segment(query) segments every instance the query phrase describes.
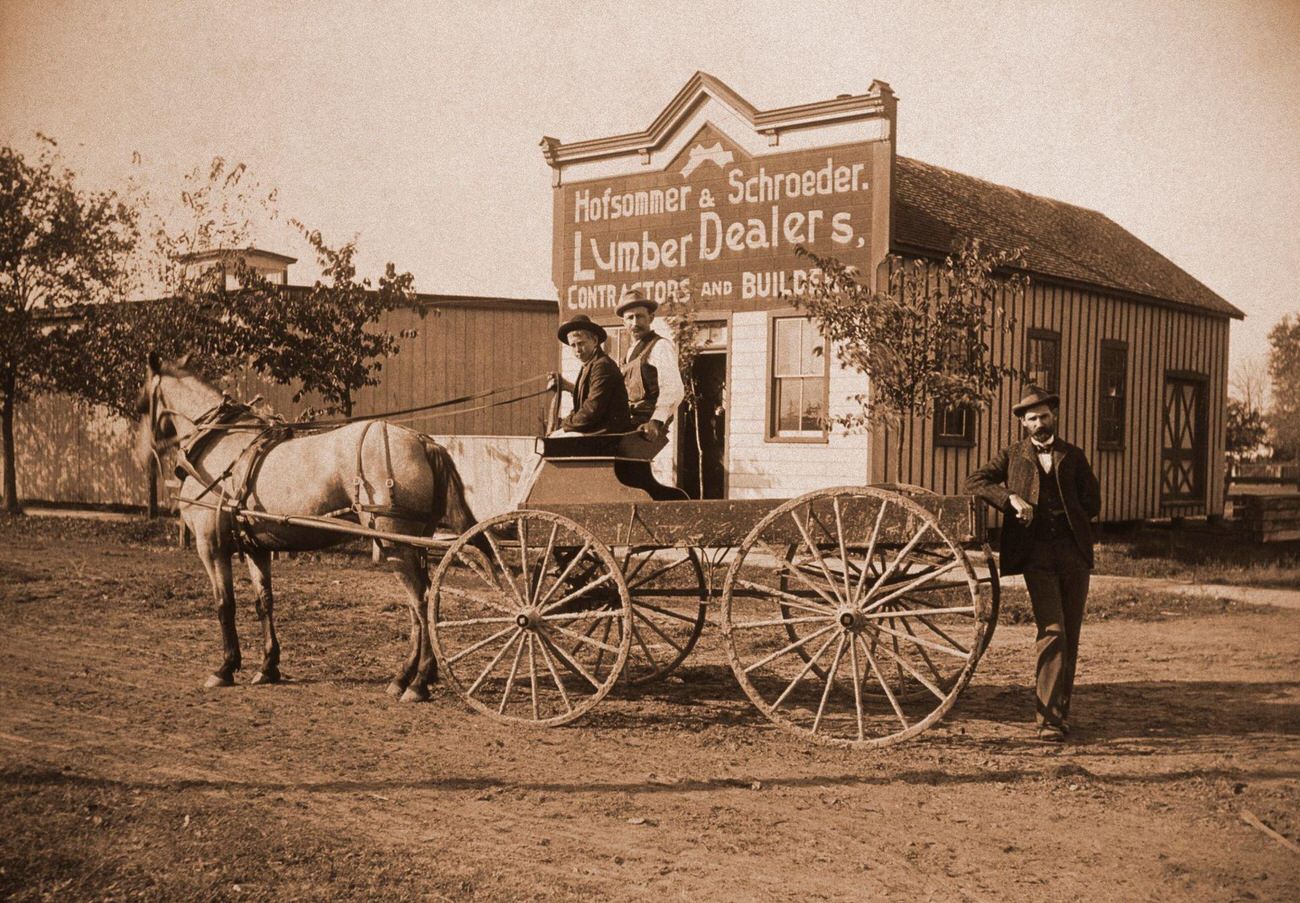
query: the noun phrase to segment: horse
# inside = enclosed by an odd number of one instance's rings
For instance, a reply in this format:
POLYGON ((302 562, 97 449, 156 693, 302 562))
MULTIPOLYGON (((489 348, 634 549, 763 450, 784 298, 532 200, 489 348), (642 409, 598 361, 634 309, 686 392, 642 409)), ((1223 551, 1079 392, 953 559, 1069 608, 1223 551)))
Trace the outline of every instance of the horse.
MULTIPOLYGON (((346 533, 268 518, 236 518, 232 505, 278 517, 347 516, 378 532, 429 537, 438 526, 462 533, 475 523, 458 470, 447 451, 427 435, 375 419, 297 435, 229 398, 188 369, 189 355, 169 363, 150 351, 146 379, 136 404, 140 417, 135 456, 147 467, 160 452, 176 448, 180 456, 178 505, 211 583, 224 649, 223 662, 205 681, 206 688, 231 687, 242 662, 236 623, 231 559, 239 551, 247 559, 263 641, 262 661, 251 682, 255 685, 280 683, 280 646, 276 635, 270 565, 272 550, 316 551, 350 539, 346 533)), ((411 622, 409 651, 386 691, 404 702, 426 701, 438 667, 432 653, 425 597, 430 583, 425 551, 411 545, 376 539, 376 555, 384 553, 406 591, 411 622)))

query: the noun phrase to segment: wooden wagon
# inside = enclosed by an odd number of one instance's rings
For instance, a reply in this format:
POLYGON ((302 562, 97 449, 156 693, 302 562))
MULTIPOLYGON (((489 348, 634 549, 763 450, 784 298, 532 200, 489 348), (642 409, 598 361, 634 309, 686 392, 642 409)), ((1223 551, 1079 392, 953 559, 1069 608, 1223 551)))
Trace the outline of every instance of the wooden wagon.
POLYGON ((578 719, 619 684, 640 686, 664 678, 685 660, 708 623, 717 622, 731 668, 744 691, 764 715, 783 728, 825 744, 880 747, 915 736, 941 719, 970 680, 996 625, 999 591, 997 570, 984 542, 984 517, 969 496, 946 497, 901 485, 827 488, 787 500, 666 500, 679 493, 652 480, 644 442, 631 435, 543 438, 540 464, 518 509, 483 521, 454 540, 433 576, 429 597, 431 638, 442 676, 467 704, 497 721, 558 726, 578 719))

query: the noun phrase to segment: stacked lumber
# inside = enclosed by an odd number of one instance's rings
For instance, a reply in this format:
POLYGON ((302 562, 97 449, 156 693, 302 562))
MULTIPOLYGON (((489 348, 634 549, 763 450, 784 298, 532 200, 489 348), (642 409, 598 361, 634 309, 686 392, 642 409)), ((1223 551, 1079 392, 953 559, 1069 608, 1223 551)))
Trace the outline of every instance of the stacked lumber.
POLYGON ((1249 533, 1256 542, 1274 542, 1300 540, 1300 494, 1274 495, 1235 495, 1231 497, 1233 508, 1233 521, 1249 533))

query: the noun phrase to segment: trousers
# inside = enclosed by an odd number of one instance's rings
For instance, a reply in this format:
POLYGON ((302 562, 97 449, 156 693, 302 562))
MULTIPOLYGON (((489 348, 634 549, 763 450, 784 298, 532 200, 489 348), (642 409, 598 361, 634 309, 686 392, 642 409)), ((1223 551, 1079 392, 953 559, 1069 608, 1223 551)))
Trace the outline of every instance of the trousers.
POLYGON ((1038 725, 1064 726, 1068 718, 1077 662, 1080 634, 1090 579, 1090 569, 1071 535, 1034 540, 1024 571, 1024 579, 1030 598, 1037 627, 1036 716, 1038 725))

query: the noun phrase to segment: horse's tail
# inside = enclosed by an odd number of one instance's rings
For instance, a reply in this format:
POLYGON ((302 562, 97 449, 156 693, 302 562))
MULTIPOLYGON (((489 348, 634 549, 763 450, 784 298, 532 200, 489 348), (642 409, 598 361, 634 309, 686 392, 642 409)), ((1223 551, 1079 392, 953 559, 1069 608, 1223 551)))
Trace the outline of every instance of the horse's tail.
POLYGON ((442 526, 459 533, 464 533, 478 521, 466 498, 464 484, 453 459, 447 450, 428 435, 421 433, 419 437, 434 478, 434 501, 432 525, 435 529, 442 526))

